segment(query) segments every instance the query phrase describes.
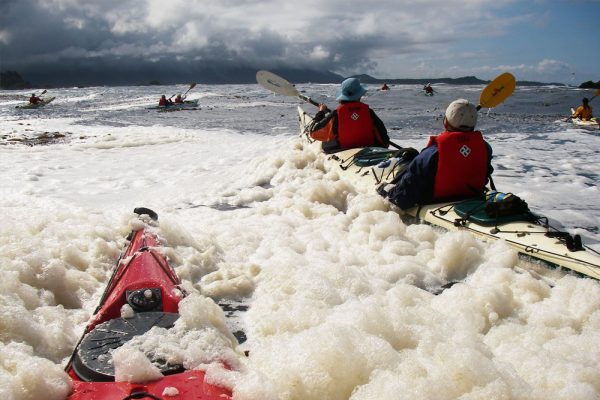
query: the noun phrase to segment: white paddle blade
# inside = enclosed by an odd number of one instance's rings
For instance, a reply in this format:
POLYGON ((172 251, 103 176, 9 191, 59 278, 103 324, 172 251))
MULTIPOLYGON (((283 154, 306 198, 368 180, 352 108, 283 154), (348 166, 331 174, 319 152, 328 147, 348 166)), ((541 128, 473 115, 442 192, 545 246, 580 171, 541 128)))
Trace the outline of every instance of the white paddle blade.
POLYGON ((271 91, 282 95, 289 96, 298 96, 299 93, 295 87, 290 83, 281 77, 270 72, 265 70, 259 70, 256 75, 256 79, 259 84, 265 88, 271 91))

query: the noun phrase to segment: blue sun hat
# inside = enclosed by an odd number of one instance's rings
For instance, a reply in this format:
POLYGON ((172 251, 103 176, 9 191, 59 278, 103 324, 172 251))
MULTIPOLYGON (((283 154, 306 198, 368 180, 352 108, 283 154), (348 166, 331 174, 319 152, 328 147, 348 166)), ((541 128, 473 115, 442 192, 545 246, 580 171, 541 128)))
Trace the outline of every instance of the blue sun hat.
POLYGON ((357 78, 349 78, 344 80, 341 85, 338 89, 336 95, 336 100, 341 101, 357 101, 367 92, 367 88, 361 84, 357 78))

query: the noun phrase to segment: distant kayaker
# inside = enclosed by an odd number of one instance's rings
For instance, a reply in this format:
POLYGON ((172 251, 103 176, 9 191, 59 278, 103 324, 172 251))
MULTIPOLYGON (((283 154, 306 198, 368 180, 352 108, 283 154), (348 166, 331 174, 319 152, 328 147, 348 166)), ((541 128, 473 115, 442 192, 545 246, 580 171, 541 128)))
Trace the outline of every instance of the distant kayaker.
POLYGON ((161 106, 168 106, 173 104, 173 102, 171 100, 166 98, 166 95, 163 94, 160 99, 158 105, 161 106))
POLYGON ((389 86, 385 83, 384 83, 380 90, 384 91, 389 90, 389 86))
POLYGON ((434 91, 430 83, 429 83, 425 85, 423 89, 424 90, 426 94, 433 94, 434 92, 434 91))
POLYGON ((368 90, 355 78, 348 78, 342 82, 341 87, 337 90, 336 99, 340 103, 336 109, 331 111, 322 103, 314 118, 315 123, 309 133, 310 137, 323 142, 322 148, 325 153, 331 153, 345 149, 372 146, 389 147, 389 137, 384 124, 370 107, 359 100, 368 90))
POLYGON ((34 94, 33 93, 29 99, 29 103, 32 104, 37 104, 43 101, 42 99, 34 94))
POLYGON ((477 107, 465 99, 459 99, 452 102, 446 110, 444 121, 445 131, 439 135, 430 137, 428 145, 412 160, 403 174, 396 178, 394 183, 378 187, 378 192, 402 209, 406 209, 419 205, 455 200, 468 197, 473 197, 483 193, 489 178, 493 172, 493 168, 491 164, 492 152, 491 146, 484 140, 480 132, 474 130, 477 120, 477 107))
POLYGON ((177 95, 174 101, 175 104, 182 104, 184 103, 184 99, 183 99, 181 94, 177 94, 177 95))
POLYGON ((575 118, 583 120, 589 120, 593 117, 592 112, 592 108, 589 104, 589 99, 587 98, 583 98, 582 101, 582 105, 579 106, 571 117, 571 118, 575 118))

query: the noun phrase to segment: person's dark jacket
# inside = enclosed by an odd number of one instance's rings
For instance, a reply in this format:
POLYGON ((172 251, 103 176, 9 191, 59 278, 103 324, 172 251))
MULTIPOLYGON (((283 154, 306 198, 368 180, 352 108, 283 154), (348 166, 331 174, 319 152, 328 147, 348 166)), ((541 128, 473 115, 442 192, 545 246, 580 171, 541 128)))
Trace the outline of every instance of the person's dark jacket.
MULTIPOLYGON (((420 154, 413 159, 403 174, 397 178, 397 183, 385 195, 393 203, 402 209, 407 209, 419 205, 430 204, 434 202, 433 193, 438 163, 438 149, 435 143, 422 150, 420 154)), ((492 149, 489 143, 485 142, 488 152, 488 176, 492 176, 493 168, 491 164, 492 154, 492 149)))

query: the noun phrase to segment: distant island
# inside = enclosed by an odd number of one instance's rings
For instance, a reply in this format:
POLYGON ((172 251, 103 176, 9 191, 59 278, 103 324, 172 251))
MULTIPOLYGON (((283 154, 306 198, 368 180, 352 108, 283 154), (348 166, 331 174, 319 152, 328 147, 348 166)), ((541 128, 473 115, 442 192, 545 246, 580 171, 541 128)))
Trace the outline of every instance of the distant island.
MULTIPOLYGON (((81 70, 65 71, 59 75, 36 75, 32 72, 25 80, 17 71, 0 71, 0 89, 24 89, 33 88, 104 86, 157 85, 168 85, 195 82, 203 84, 249 84, 256 83, 255 76, 257 69, 246 67, 215 68, 207 67, 199 68, 193 71, 163 71, 159 73, 154 71, 122 71, 115 68, 107 69, 101 74, 94 71, 81 70)), ((353 75, 366 84, 409 84, 420 85, 441 83, 455 85, 486 85, 490 80, 481 80, 474 76, 468 76, 456 78, 429 78, 407 79, 392 78, 388 79, 375 78, 367 74, 353 75)), ((269 70, 293 83, 339 83, 347 77, 328 71, 319 71, 303 69, 285 68, 275 68, 269 70)), ((517 81, 517 86, 545 86, 549 85, 562 86, 567 86, 561 83, 547 83, 531 81, 517 81)), ((581 84, 579 88, 600 88, 600 82, 589 81, 581 84)))
POLYGON ((15 71, 8 71, 4 72, 0 72, 0 89, 25 89, 31 87, 30 83, 26 81, 15 71))
MULTIPOLYGON (((428 83, 433 84, 439 84, 439 83, 455 85, 483 85, 488 84, 491 80, 483 80, 479 79, 474 76, 468 76, 457 78, 429 78, 407 79, 383 79, 375 78, 365 74, 352 76, 358 78, 361 82, 371 84, 381 84, 385 83, 392 84, 407 84, 424 85, 428 83)), ((566 86, 564 83, 547 83, 531 81, 517 81, 517 86, 546 86, 550 85, 559 86, 566 86)))
POLYGON ((600 81, 594 83, 593 81, 589 81, 582 83, 579 87, 579 88, 592 89, 600 89, 600 81))

